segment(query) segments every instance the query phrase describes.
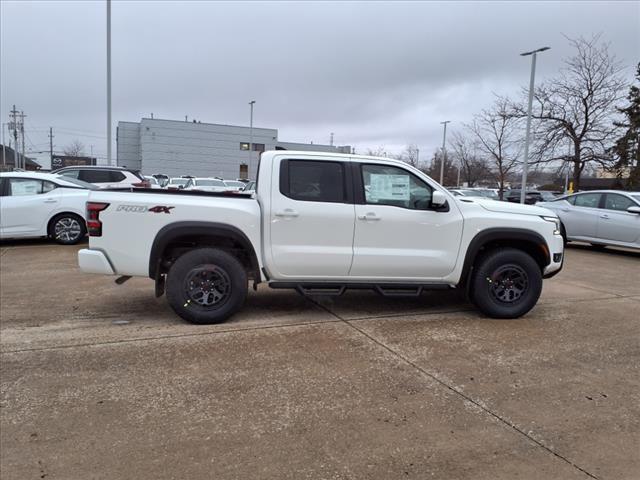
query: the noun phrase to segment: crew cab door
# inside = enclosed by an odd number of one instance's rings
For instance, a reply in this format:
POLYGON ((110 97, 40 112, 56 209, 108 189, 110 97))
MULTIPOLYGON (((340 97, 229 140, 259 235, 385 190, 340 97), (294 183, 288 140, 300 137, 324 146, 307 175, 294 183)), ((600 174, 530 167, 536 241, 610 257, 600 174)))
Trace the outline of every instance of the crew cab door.
POLYGON ((603 239, 629 243, 633 243, 640 239, 640 215, 627 212, 628 207, 638 206, 633 200, 623 195, 614 193, 606 193, 603 207, 599 213, 597 232, 597 237, 603 239))
POLYGON ((330 157, 325 159, 319 156, 311 160, 305 159, 285 158, 273 163, 271 198, 271 210, 269 216, 271 266, 278 277, 294 277, 298 279, 316 278, 320 279, 347 277, 353 256, 354 208, 352 198, 351 179, 348 161, 336 161, 330 157))
POLYGON ((350 275, 353 279, 410 280, 437 280, 451 273, 455 268, 463 227, 463 218, 456 205, 451 202, 444 208, 434 209, 431 205, 431 196, 435 187, 405 168, 386 164, 366 163, 358 164, 354 163, 356 223, 354 241, 354 257, 350 275))
POLYGON ((570 238, 575 237, 580 237, 597 238, 597 231, 598 219, 602 212, 599 208, 601 200, 601 193, 580 193, 567 198, 567 201, 573 206, 560 209, 559 215, 565 227, 567 234, 570 238))

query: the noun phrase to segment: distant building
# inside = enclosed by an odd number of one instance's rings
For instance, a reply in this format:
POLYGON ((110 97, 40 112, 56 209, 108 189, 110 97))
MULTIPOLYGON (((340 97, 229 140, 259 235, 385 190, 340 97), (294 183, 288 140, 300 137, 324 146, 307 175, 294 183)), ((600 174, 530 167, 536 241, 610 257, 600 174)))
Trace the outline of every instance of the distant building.
POLYGON ((255 179, 260 153, 269 150, 303 150, 351 153, 351 146, 338 146, 284 142, 278 141, 278 133, 276 129, 253 127, 252 138, 250 127, 193 122, 143 118, 140 122, 131 122, 119 121, 117 131, 117 165, 141 170, 145 174, 163 173, 172 176, 186 175, 205 176, 218 176, 226 179, 245 178, 255 179), (253 151, 249 153, 249 143, 253 142, 253 151))
MULTIPOLYGON (((6 146, 2 146, 0 143, 0 171, 12 171, 16 166, 15 158, 16 156, 15 152, 12 147, 6 146)), ((29 157, 26 157, 26 163, 25 170, 32 171, 40 170, 42 166, 29 157)), ((20 162, 22 159, 20 156, 20 162)))

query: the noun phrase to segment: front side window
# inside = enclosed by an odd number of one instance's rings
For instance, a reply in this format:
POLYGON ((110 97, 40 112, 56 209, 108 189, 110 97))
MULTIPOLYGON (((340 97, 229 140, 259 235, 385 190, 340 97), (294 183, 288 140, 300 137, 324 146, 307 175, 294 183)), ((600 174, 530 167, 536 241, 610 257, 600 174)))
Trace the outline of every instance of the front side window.
POLYGON ((10 178, 9 181, 10 196, 20 196, 35 195, 43 193, 43 181, 34 179, 22 178, 10 178))
POLYGON ((622 195, 616 194, 607 193, 606 195, 604 208, 609 210, 624 211, 626 212, 627 209, 632 206, 638 206, 630 199, 622 195))
POLYGON ((281 163, 282 174, 280 180, 280 190, 282 194, 295 200, 322 202, 344 202, 346 198, 344 184, 345 173, 343 164, 338 162, 298 160, 286 160, 281 163))
POLYGON ((574 205, 577 207, 581 207, 598 208, 600 201, 601 193, 586 193, 584 194, 580 194, 575 196, 575 201, 574 205))
POLYGON ((369 204, 394 206, 417 210, 426 210, 430 208, 433 190, 430 186, 406 170, 397 167, 382 165, 362 165, 361 169, 365 193, 365 202, 369 204))

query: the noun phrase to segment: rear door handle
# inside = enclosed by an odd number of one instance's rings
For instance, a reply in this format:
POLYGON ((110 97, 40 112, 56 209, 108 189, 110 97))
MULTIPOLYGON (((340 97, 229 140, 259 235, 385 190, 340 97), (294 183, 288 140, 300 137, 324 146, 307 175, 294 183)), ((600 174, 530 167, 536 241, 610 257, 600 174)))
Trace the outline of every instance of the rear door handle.
POLYGON ((599 217, 603 219, 608 219, 610 218, 609 215, 605 214, 603 214, 599 217))
POLYGON ((368 213, 364 215, 358 215, 358 219, 366 221, 377 221, 381 220, 381 217, 376 216, 375 213, 368 213))
POLYGON ((297 211, 290 209, 286 209, 283 211, 274 212, 276 217, 289 218, 294 218, 299 216, 299 214, 297 211))
POLYGON ((48 199, 43 201, 45 202, 43 203, 47 203, 49 204, 53 203, 57 203, 57 200, 53 199, 48 199))
POLYGON ((567 208, 561 208, 561 211, 565 212, 569 212, 569 209, 567 208))

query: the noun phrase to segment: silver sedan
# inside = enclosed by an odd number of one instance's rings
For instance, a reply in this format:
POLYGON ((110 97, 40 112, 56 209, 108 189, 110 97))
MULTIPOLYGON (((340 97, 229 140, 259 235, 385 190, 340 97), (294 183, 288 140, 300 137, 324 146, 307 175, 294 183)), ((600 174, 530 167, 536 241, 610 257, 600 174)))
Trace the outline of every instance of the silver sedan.
POLYGON ((596 246, 620 246, 640 249, 640 192, 631 192, 607 190, 582 192, 560 198, 550 202, 540 202, 535 205, 553 210, 561 220, 562 233, 566 241, 582 241, 590 243, 596 246))

